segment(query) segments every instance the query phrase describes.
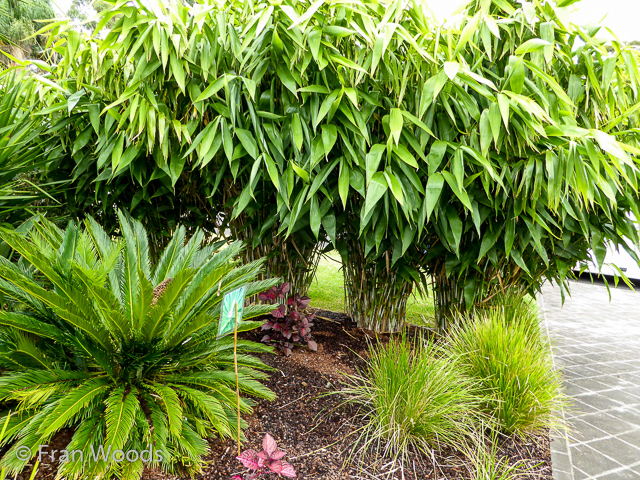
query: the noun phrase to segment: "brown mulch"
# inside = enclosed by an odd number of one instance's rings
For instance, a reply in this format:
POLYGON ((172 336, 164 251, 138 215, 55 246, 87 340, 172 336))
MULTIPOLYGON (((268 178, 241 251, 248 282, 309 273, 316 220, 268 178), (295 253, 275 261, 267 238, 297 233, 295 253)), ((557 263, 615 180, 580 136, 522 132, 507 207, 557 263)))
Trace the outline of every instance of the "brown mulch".
MULTIPOLYGON (((296 347, 288 359, 282 354, 260 356, 263 361, 275 369, 265 384, 279 396, 275 401, 258 400, 252 416, 246 419, 250 426, 245 433, 248 440, 242 449, 261 450, 262 440, 266 432, 274 437, 280 449, 287 452, 286 460, 294 466, 299 480, 372 480, 376 479, 397 480, 471 480, 471 463, 457 452, 446 450, 435 452, 431 458, 413 454, 402 466, 390 464, 389 459, 377 459, 369 458, 365 461, 348 461, 353 444, 353 434, 364 424, 355 405, 345 405, 339 395, 325 395, 340 388, 344 373, 353 374, 363 367, 370 342, 387 342, 390 335, 377 335, 357 328, 350 318, 342 314, 318 310, 312 337, 318 343, 318 352, 312 352, 302 347, 296 347)), ((504 439, 498 455, 507 457, 510 463, 520 462, 532 468, 534 473, 521 477, 533 480, 552 480, 549 435, 539 435, 526 440, 504 439)), ((195 476, 196 480, 230 480, 232 475, 247 473, 236 459, 237 449, 235 442, 212 439, 210 443, 211 449, 202 473, 195 476)), ((171 476, 159 471, 145 470, 143 480, 171 480, 188 477, 171 476)), ((57 465, 41 466, 36 478, 46 479, 54 477, 57 465)), ((263 333, 257 331, 244 333, 243 338, 259 341, 263 333)), ((55 439, 62 449, 68 441, 55 439)), ((260 478, 277 478, 274 474, 260 478)))
MULTIPOLYGON (((242 447, 259 451, 265 432, 274 437, 280 449, 287 452, 286 460, 293 465, 300 480, 363 480, 367 479, 446 480, 467 480, 471 478, 469 462, 460 454, 450 451, 434 453, 433 459, 415 455, 401 468, 388 466, 389 460, 369 461, 365 464, 347 461, 352 448, 354 436, 348 436, 364 424, 354 405, 345 405, 338 395, 324 395, 340 388, 344 373, 352 374, 363 367, 368 348, 370 341, 388 342, 389 335, 376 335, 358 328, 347 315, 324 311, 318 311, 313 330, 313 337, 318 345, 318 352, 312 352, 302 347, 296 347, 290 357, 286 358, 282 354, 261 356, 263 361, 276 369, 266 384, 279 396, 274 402, 259 401, 252 416, 247 419, 250 426, 246 433, 248 442, 242 447)), ((506 439, 500 450, 500 455, 506 455, 511 463, 521 461, 536 472, 523 478, 535 480, 552 480, 549 438, 546 434, 525 440, 506 439)), ((237 449, 235 442, 214 439, 210 441, 211 452, 206 459, 207 465, 201 475, 196 475, 197 480, 229 480, 232 475, 246 472, 236 459, 237 449)), ((142 477, 146 480, 154 480, 170 478, 156 472, 147 471, 142 477)), ((246 333, 244 338, 259 341, 263 334, 259 331, 246 333)), ((274 474, 264 478, 277 478, 274 474)))

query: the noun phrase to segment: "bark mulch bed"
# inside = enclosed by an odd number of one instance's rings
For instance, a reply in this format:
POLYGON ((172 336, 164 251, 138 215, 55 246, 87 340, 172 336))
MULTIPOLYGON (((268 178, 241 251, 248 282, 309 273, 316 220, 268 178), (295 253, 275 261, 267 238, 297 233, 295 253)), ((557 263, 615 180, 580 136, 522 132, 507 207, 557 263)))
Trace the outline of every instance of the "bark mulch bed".
MULTIPOLYGON (((365 364, 358 355, 366 357, 370 341, 388 342, 389 335, 377 335, 358 329, 348 316, 332 312, 318 311, 314 326, 313 337, 318 344, 318 352, 312 352, 302 347, 296 347, 288 359, 282 355, 264 355, 261 360, 276 369, 267 384, 279 397, 273 402, 259 401, 252 416, 247 419, 250 426, 246 433, 248 441, 242 448, 260 450, 265 433, 272 435, 278 443, 279 449, 287 452, 285 459, 294 466, 299 479, 335 480, 398 479, 417 480, 467 480, 471 478, 469 461, 454 451, 442 451, 429 458, 415 456, 404 465, 403 472, 384 464, 389 460, 368 461, 364 465, 347 462, 354 437, 349 435, 362 426, 363 422, 354 406, 344 405, 338 395, 323 395, 340 388, 343 373, 354 373, 365 364)), ((521 460, 535 471, 527 479, 552 480, 549 435, 540 435, 527 440, 507 439, 501 447, 499 455, 507 455, 511 464, 521 460)), ((203 472, 195 479, 229 480, 232 475, 245 472, 236 458, 237 448, 235 442, 215 439, 210 441, 211 451, 203 472)), ((171 478, 157 472, 146 471, 142 478, 148 480, 171 478)), ((261 332, 249 332, 244 335, 246 339, 260 341, 261 332)))
MULTIPOLYGON (((370 342, 387 342, 390 335, 378 335, 359 329, 346 315, 325 311, 318 311, 312 336, 318 345, 318 352, 313 352, 298 346, 288 359, 281 354, 262 356, 262 361, 275 368, 266 384, 279 396, 274 402, 259 400, 252 416, 248 418, 249 428, 245 433, 248 440, 243 449, 260 450, 263 437, 267 432, 274 437, 280 449, 288 453, 285 459, 294 466, 299 480, 371 480, 375 479, 400 480, 469 480, 471 476, 471 464, 463 456, 453 451, 434 452, 432 458, 415 455, 400 468, 390 467, 388 459, 368 459, 364 462, 348 462, 354 439, 352 433, 364 425, 355 406, 344 404, 338 395, 324 395, 340 388, 344 373, 351 374, 363 367, 370 342)), ((533 480, 552 480, 549 435, 542 435, 525 440, 507 439, 500 448, 500 456, 507 456, 510 463, 521 461, 534 470, 535 474, 522 477, 533 480)), ((211 439, 211 450, 202 473, 195 476, 196 480, 229 480, 233 474, 246 472, 236 459, 237 449, 235 442, 229 440, 211 439)), ((49 479, 55 476, 58 464, 40 465, 36 479, 49 479)), ((152 470, 145 470, 143 480, 163 480, 183 478, 152 470)), ((70 432, 64 431, 52 441, 52 448, 64 448, 70 438, 70 432)), ((259 342, 262 332, 243 333, 244 338, 259 342)), ((17 480, 28 480, 28 473, 22 473, 17 480)))

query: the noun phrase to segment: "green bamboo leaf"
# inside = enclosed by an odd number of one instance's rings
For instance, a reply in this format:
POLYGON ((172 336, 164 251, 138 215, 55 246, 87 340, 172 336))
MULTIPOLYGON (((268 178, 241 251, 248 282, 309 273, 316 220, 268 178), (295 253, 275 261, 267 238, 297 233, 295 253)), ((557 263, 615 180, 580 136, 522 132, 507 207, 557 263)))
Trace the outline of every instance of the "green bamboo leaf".
POLYGON ((303 15, 302 15, 294 22, 290 25, 288 29, 290 30, 298 26, 303 24, 313 17, 313 16, 317 11, 325 2, 325 0, 316 0, 303 15))
POLYGON ((404 121, 403 120, 402 110, 397 108, 392 108, 390 114, 390 118, 389 123, 390 133, 394 140, 397 147, 399 143, 404 121))
POLYGON ((383 155, 386 149, 384 145, 376 144, 371 147, 370 152, 366 155, 365 160, 366 182, 367 186, 371 180, 378 169, 383 155))
POLYGON ((194 103, 197 103, 205 100, 211 97, 217 93, 225 84, 228 80, 227 76, 225 75, 218 78, 205 89, 197 98, 194 103))
POLYGON ((100 108, 98 104, 88 104, 88 110, 91 124, 95 132, 95 133, 99 133, 100 117, 100 108))
POLYGON ((453 58, 457 57, 458 53, 460 53, 465 47, 467 43, 476 31, 477 29, 480 18, 480 12, 479 12, 468 21, 461 33, 454 53, 453 58))
POLYGON ((503 94, 498 94, 498 104, 501 115, 506 129, 508 130, 509 123, 510 107, 510 102, 507 96, 503 94))
POLYGON ((366 191, 365 204, 362 213, 362 219, 367 218, 369 214, 379 201, 388 189, 387 181, 383 172, 376 172, 366 187, 366 191))
POLYGON ((376 69, 378 65, 383 54, 384 38, 381 34, 376 39, 373 50, 372 54, 371 69, 371 75, 374 75, 376 69))
POLYGON ((500 108, 498 103, 491 103, 489 110, 489 120, 492 134, 494 142, 497 144, 499 137, 500 133, 501 115, 500 108))
POLYGON ((470 212, 473 210, 470 200, 467 193, 465 189, 459 187, 456 179, 450 172, 442 170, 442 174, 452 190, 456 196, 470 212))
POLYGON ((455 78, 457 74, 460 69, 460 64, 454 61, 444 62, 444 71, 447 77, 451 80, 455 78))
POLYGON ((295 80, 293 76, 287 66, 283 63, 278 63, 278 65, 276 68, 276 72, 283 85, 297 97, 297 88, 295 80))
POLYGON ((393 173, 389 172, 383 172, 388 184, 390 187, 393 195, 396 199, 400 205, 404 205, 404 196, 402 186, 393 173))
POLYGON ((330 162, 326 164, 321 171, 316 177, 313 182, 309 190, 307 199, 310 199, 318 190, 322 186, 329 175, 335 167, 339 162, 340 158, 337 158, 330 162))
POLYGON ((310 227, 316 239, 318 239, 321 222, 321 218, 319 206, 318 202, 318 198, 315 194, 311 199, 310 218, 310 227))
POLYGON ((280 191, 280 178, 278 169, 273 159, 267 154, 265 154, 262 156, 270 178, 272 182, 276 189, 276 190, 280 191))
POLYGON ((293 139, 298 151, 302 151, 303 140, 304 142, 303 132, 300 118, 298 113, 294 113, 292 118, 291 127, 292 135, 293 139))
POLYGON ((334 104, 334 102, 339 101, 338 98, 341 93, 341 90, 336 89, 328 96, 325 99, 322 103, 317 117, 314 123, 314 128, 317 128, 317 126, 324 118, 329 112, 334 104))
POLYGON ((450 204, 446 209, 445 214, 450 228, 453 235, 454 243, 453 247, 456 253, 460 252, 459 251, 461 239, 462 237, 463 223, 456 211, 450 204))
POLYGON ((493 136, 490 118, 490 114, 488 109, 486 109, 481 113, 479 128, 480 126, 480 135, 481 151, 483 156, 486 156, 489 150, 493 136))
POLYGON ((343 207, 346 209, 347 202, 349 190, 350 177, 348 163, 342 162, 340 167, 339 180, 338 188, 343 207))
POLYGON ((324 149, 325 156, 327 156, 333 147, 337 139, 337 129, 335 125, 328 125, 322 124, 322 141, 324 149))
POLYGON ((435 174, 429 175, 425 193, 426 213, 427 222, 428 221, 432 212, 437 204, 441 194, 444 183, 444 176, 440 173, 433 173, 435 174))
POLYGON ((502 226, 496 224, 482 234, 482 239, 481 243, 480 250, 477 261, 479 262, 495 244, 497 239, 502 232, 502 226))
POLYGON ((124 134, 120 134, 117 140, 114 148, 112 154, 112 168, 114 172, 117 168, 119 163, 123 152, 124 138, 124 134))
POLYGON ((305 183, 309 183, 309 174, 303 169, 298 166, 295 162, 291 162, 291 164, 295 172, 303 179, 305 183))
POLYGON ((436 172, 443 160, 447 150, 447 143, 440 140, 436 140, 433 144, 427 157, 427 162, 429 166, 429 176, 436 172))
POLYGON ((319 28, 315 28, 311 30, 308 36, 307 42, 308 42, 309 49, 315 61, 318 61, 319 56, 322 37, 322 30, 319 28))
POLYGON ((509 80, 511 89, 514 93, 519 94, 521 93, 524 85, 525 79, 525 68, 523 60, 519 57, 511 56, 509 60, 510 69, 510 73, 509 80))
POLYGON ((516 55, 523 55, 528 53, 535 52, 548 46, 551 46, 551 43, 545 40, 538 38, 534 38, 525 42, 518 47, 515 52, 516 55))
POLYGON ((258 146, 251 132, 247 130, 235 128, 235 135, 237 136, 245 150, 246 150, 253 159, 257 159, 259 154, 258 146))
POLYGON ((185 73, 182 64, 178 58, 176 52, 172 52, 169 56, 170 67, 174 77, 180 89, 184 93, 186 93, 185 73))
POLYGON ((393 148, 393 153, 404 162, 414 168, 418 170, 419 166, 415 158, 404 145, 400 144, 398 146, 393 148))

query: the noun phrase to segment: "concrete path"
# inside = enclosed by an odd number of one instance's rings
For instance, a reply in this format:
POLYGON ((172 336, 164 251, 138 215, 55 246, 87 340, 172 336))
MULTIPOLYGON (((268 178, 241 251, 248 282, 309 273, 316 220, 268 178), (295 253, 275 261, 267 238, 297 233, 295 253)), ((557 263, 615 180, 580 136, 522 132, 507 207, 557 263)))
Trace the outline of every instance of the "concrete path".
POLYGON ((573 406, 564 413, 573 428, 568 435, 554 438, 552 442, 552 457, 554 480, 640 480, 640 295, 621 285, 616 289, 611 288, 611 303, 605 286, 601 283, 592 284, 588 281, 572 282, 572 295, 562 304, 559 289, 546 284, 539 298, 539 304, 551 338, 556 365, 563 369, 565 390, 572 399, 573 406))

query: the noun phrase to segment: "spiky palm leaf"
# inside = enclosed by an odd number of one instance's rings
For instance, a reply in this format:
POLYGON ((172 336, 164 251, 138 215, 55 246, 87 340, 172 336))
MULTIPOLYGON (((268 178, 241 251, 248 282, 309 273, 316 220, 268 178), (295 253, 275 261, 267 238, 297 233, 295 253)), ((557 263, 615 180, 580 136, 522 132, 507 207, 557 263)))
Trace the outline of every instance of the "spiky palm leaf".
MULTIPOLYGON (((14 311, 0 311, 0 366, 7 370, 0 380, 0 400, 8 402, 18 414, 13 416, 1 444, 13 445, 0 463, 10 473, 20 472, 26 464, 14 455, 17 446, 29 445, 34 453, 63 428, 77 427, 68 448, 83 451, 83 461, 63 463, 58 474, 73 478, 117 475, 135 479, 142 473, 143 461, 121 463, 92 458, 101 445, 105 452, 152 449, 160 451, 163 459, 154 458, 150 463, 172 472, 184 466, 191 472, 199 470, 202 455, 208 450, 205 438, 213 434, 227 437, 238 434, 232 337, 217 338, 218 319, 223 295, 243 284, 250 296, 270 286, 273 281, 254 281, 260 270, 260 261, 238 267, 236 260, 243 247, 241 243, 203 245, 204 235, 199 231, 185 244, 185 227, 180 227, 155 266, 149 262, 149 241, 141 224, 119 212, 121 239, 111 239, 93 219, 86 219, 84 226, 72 223, 63 231, 41 218, 26 235, 3 229, 0 237, 36 270, 36 275, 0 258, 0 292, 16 301, 14 311)), ((239 388, 243 394, 272 399, 273 393, 257 381, 265 376, 257 370, 267 368, 249 353, 269 351, 260 344, 238 341, 239 388)), ((270 306, 250 306, 245 309, 245 320, 267 312, 270 306)), ((251 399, 241 398, 241 411, 251 412, 251 399)), ((257 323, 243 320, 238 330, 254 329, 257 323)))

